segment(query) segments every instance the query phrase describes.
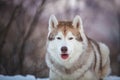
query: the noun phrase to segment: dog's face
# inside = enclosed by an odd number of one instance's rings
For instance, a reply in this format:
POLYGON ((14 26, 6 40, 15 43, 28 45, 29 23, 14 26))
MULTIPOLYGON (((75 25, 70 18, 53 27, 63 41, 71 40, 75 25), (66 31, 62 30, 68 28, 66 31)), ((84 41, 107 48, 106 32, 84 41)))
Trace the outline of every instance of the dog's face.
POLYGON ((57 61, 58 63, 62 64, 71 63, 73 62, 83 53, 84 49, 84 45, 85 39, 84 41, 85 36, 84 34, 82 25, 81 18, 78 16, 75 17, 72 22, 60 21, 58 22, 55 16, 52 15, 49 20, 49 31, 48 35, 47 50, 50 55, 51 55, 53 59, 57 61))

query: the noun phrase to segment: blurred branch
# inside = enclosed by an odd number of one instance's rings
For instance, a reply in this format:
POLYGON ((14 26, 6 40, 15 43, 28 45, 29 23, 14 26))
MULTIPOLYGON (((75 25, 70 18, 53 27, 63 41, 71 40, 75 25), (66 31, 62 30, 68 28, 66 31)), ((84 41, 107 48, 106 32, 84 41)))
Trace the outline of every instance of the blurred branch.
MULTIPOLYGON (((4 30, 3 38, 1 38, 2 40, 1 39, 0 50, 0 54, 1 52, 0 57, 1 60, 0 60, 2 63, 2 50, 4 46, 4 45, 6 42, 5 43, 7 35, 9 31, 12 26, 11 27, 13 20, 14 20, 16 16, 15 17, 17 10, 20 10, 18 9, 22 6, 20 5, 18 6, 16 6, 12 13, 11 17, 5 29, 4 30)), ((5 67, 5 66, 4 65, 4 67, 5 67)))
POLYGON ((21 42, 21 47, 19 51, 18 50, 19 57, 20 61, 19 59, 20 63, 19 64, 21 65, 19 66, 21 70, 20 70, 22 74, 22 66, 24 58, 24 50, 25 44, 27 40, 28 39, 35 28, 36 24, 38 23, 39 17, 44 9, 44 7, 46 0, 42 0, 42 2, 39 6, 33 19, 30 26, 28 27, 26 31, 24 36, 23 37, 22 41, 21 42))
MULTIPOLYGON (((3 32, 4 32, 3 37, 1 41, 0 48, 0 54, 1 52, 0 57, 1 61, 0 59, 1 63, 2 63, 5 62, 1 59, 5 57, 2 57, 2 50, 6 42, 6 40, 8 33, 12 26, 12 22, 16 19, 17 16, 16 15, 17 11, 18 13, 20 9, 21 11, 22 6, 22 2, 21 0, 21 4, 17 5, 14 9, 11 16, 9 21, 3 32), (2 61, 3 61, 3 62, 2 62, 2 61)), ((8 66, 3 65, 5 68, 7 73, 10 74, 8 73, 9 69, 6 67, 8 66)), ((10 54, 10 61, 9 59, 8 63, 11 63, 11 60, 12 58, 10 54)), ((13 65, 12 64, 12 66, 13 66, 13 65)))
POLYGON ((3 37, 0 45, 0 53, 5 43, 5 40, 7 36, 8 32, 11 27, 12 22, 14 19, 16 11, 18 8, 18 6, 16 7, 15 8, 8 23, 4 32, 6 33, 2 34, 5 36, 3 37))
POLYGON ((30 26, 28 32, 26 32, 26 39, 28 39, 34 30, 36 25, 37 25, 39 18, 39 17, 41 14, 43 12, 46 0, 42 0, 42 2, 38 8, 36 13, 30 26))

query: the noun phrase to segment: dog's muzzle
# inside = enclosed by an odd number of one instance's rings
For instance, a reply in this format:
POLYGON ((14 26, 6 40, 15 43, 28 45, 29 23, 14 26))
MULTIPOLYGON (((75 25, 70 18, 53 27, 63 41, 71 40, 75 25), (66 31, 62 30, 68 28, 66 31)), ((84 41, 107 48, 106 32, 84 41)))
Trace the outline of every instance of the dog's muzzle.
POLYGON ((61 47, 61 52, 62 52, 61 57, 62 59, 66 59, 70 56, 69 55, 67 52, 68 50, 66 46, 62 46, 64 47, 61 47))

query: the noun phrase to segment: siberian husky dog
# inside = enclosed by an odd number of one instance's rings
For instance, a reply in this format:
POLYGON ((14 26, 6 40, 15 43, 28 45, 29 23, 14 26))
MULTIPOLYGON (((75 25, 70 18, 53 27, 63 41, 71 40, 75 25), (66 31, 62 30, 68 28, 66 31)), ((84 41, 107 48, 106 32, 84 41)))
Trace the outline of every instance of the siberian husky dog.
POLYGON ((51 15, 49 21, 47 44, 46 63, 50 70, 49 75, 50 80, 102 80, 109 74, 111 70, 110 68, 109 49, 106 45, 100 42, 97 42, 89 38, 85 35, 81 18, 77 14, 73 20, 74 21, 58 21, 54 15, 51 15))

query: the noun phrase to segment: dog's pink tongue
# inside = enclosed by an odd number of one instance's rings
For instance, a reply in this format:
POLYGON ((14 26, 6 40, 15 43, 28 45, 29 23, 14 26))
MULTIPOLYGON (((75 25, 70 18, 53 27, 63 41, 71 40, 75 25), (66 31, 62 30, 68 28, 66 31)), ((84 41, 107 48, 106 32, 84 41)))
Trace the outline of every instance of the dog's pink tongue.
POLYGON ((63 59, 67 59, 68 58, 68 54, 61 54, 61 56, 63 59))

